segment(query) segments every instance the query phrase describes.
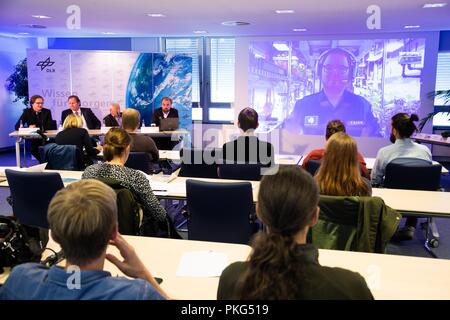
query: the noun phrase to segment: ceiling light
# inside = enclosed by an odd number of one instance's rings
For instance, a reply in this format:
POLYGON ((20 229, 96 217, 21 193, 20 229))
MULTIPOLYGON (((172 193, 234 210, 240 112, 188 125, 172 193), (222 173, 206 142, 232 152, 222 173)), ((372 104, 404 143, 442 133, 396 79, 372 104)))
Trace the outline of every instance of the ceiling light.
POLYGON ((29 35, 29 33, 27 32, 20 32, 17 34, 22 35, 29 35))
POLYGON ((225 21, 227 22, 222 22, 222 25, 227 26, 241 26, 248 25, 251 23, 239 21, 225 21))
POLYGON ((294 28, 293 31, 296 32, 304 32, 308 30, 305 28, 294 28))
POLYGON ((415 29, 420 28, 420 25, 406 25, 405 24, 404 29, 415 29))
POLYGON ((279 51, 289 51, 289 48, 285 42, 274 42, 273 45, 273 47, 279 51))
POLYGON ((196 30, 192 32, 195 34, 205 34, 208 32, 204 30, 196 30))
POLYGON ((159 18, 166 17, 164 14, 158 13, 148 13, 147 16, 155 18, 159 18))
POLYGON ((17 26, 22 27, 37 29, 42 29, 46 28, 46 26, 34 24, 20 24, 17 26))
POLYGON ((44 19, 48 19, 52 18, 52 17, 44 15, 32 15, 33 18, 44 19))
POLYGON ((113 32, 102 32, 102 34, 107 35, 114 35, 117 33, 113 32))
POLYGON ((441 8, 446 6, 448 4, 446 3, 426 3, 428 4, 424 4, 423 7, 424 9, 429 8, 441 8))
POLYGON ((290 9, 284 9, 280 10, 276 10, 274 11, 278 14, 291 14, 295 13, 295 11, 290 9))

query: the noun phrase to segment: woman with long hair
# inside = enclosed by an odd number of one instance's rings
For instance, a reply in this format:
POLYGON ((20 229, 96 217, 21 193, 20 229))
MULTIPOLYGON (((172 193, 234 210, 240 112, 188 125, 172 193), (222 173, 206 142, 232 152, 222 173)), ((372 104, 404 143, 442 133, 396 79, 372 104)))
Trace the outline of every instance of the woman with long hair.
POLYGON ((350 136, 343 132, 337 132, 331 136, 327 142, 325 153, 315 177, 320 189, 321 194, 333 196, 371 196, 372 190, 371 191, 370 181, 361 176, 361 171, 359 166, 357 145, 354 139, 350 136))
POLYGON ((220 278, 217 297, 221 299, 244 299, 248 300, 261 299, 374 299, 362 275, 340 268, 333 268, 321 266, 318 261, 318 250, 312 245, 306 243, 309 228, 316 224, 319 214, 319 191, 317 185, 311 175, 302 169, 295 166, 281 167, 275 175, 265 175, 260 184, 256 213, 258 217, 266 227, 266 231, 258 232, 252 242, 253 250, 247 262, 236 262, 227 267, 223 272, 220 278))

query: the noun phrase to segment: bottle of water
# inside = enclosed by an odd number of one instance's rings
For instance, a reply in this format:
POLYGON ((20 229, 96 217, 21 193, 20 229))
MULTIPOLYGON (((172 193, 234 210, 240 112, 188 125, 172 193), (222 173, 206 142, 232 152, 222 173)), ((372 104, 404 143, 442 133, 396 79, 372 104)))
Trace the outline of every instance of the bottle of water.
POLYGON ((143 118, 142 122, 142 126, 140 127, 145 128, 145 121, 143 118))

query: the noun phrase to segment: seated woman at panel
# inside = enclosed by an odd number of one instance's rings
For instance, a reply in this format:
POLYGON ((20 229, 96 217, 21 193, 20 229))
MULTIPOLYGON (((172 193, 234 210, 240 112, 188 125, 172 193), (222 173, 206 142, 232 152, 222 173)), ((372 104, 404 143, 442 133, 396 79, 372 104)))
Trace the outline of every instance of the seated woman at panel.
POLYGON ((370 181, 361 176, 358 160, 358 152, 355 140, 344 132, 337 132, 331 136, 327 142, 325 152, 321 164, 315 177, 320 189, 320 193, 324 195, 337 196, 371 196, 372 192, 370 181))
POLYGON ((122 114, 122 126, 129 134, 131 138, 131 152, 145 152, 150 154, 152 158, 152 161, 157 161, 159 158, 159 152, 157 147, 153 139, 149 136, 136 134, 136 130, 139 128, 140 120, 140 115, 138 111, 131 108, 127 108, 122 114))
POLYGON ((104 162, 87 167, 82 176, 83 179, 107 178, 118 181, 124 187, 128 189, 132 192, 143 209, 143 220, 140 234, 147 236, 168 237, 179 238, 165 210, 161 205, 151 189, 150 184, 144 173, 124 166, 125 162, 127 161, 130 150, 131 139, 129 134, 123 128, 111 128, 105 136, 105 143, 103 147, 104 162))
POLYGON ((357 273, 339 268, 333 268, 321 266, 318 261, 318 251, 312 244, 305 244, 309 228, 315 225, 319 216, 319 191, 317 185, 311 175, 305 171, 295 166, 280 167, 276 175, 264 175, 260 185, 257 207, 257 215, 267 228, 267 232, 259 232, 252 241, 253 250, 247 262, 236 262, 227 267, 223 272, 220 278, 217 299, 243 299, 247 300, 262 299, 374 299, 363 277, 357 273))
MULTIPOLYGON (((398 113, 392 117, 391 130, 391 135, 390 140, 394 144, 381 148, 378 152, 371 175, 372 184, 379 185, 383 184, 386 167, 390 162, 402 164, 417 164, 432 163, 432 156, 430 151, 426 146, 415 143, 410 138, 413 133, 418 130, 414 122, 420 120, 416 114, 398 113)), ((414 237, 415 228, 417 224, 417 217, 408 217, 404 228, 398 232, 395 237, 396 240, 410 240, 414 237)))
POLYGON ((83 156, 83 161, 85 166, 93 164, 93 161, 91 157, 95 157, 102 149, 102 146, 93 147, 91 139, 87 130, 82 127, 82 118, 72 113, 65 118, 63 125, 63 130, 57 134, 55 138, 55 142, 59 145, 75 145, 79 149, 83 156), (84 148, 85 154, 83 151, 84 148))

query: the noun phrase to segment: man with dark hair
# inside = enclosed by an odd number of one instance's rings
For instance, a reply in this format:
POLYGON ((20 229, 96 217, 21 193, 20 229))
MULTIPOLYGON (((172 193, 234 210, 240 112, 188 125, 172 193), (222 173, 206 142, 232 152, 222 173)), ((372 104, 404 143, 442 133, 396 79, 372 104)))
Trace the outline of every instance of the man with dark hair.
POLYGON ((317 71, 322 83, 323 87, 320 92, 306 96, 302 99, 297 101, 291 117, 286 123, 286 127, 290 130, 303 134, 310 134, 315 135, 323 133, 327 122, 333 119, 341 119, 345 123, 348 133, 353 136, 380 136, 380 129, 377 121, 372 112, 371 104, 363 97, 352 93, 351 89, 356 63, 355 59, 352 54, 345 50, 338 48, 333 48, 323 53, 319 59, 317 65, 317 71))
POLYGON ((69 109, 64 110, 61 115, 61 125, 67 116, 72 113, 76 115, 81 117, 83 121, 83 128, 88 129, 100 129, 101 125, 100 121, 92 111, 90 108, 81 108, 81 102, 78 96, 74 95, 68 96, 68 103, 69 109))
MULTIPOLYGON (((342 132, 346 133, 346 128, 342 121, 338 120, 332 120, 327 123, 325 139, 326 137, 326 142, 333 134, 338 132, 342 132)), ((316 149, 311 151, 304 159, 302 163, 302 168, 306 169, 307 165, 310 160, 319 160, 323 158, 325 151, 324 147, 321 149, 316 149)), ((370 180, 370 176, 363 156, 358 152, 358 161, 360 165, 361 173, 362 176, 370 180)))
POLYGON ((152 117, 152 123, 154 123, 158 128, 160 125, 161 119, 172 118, 178 118, 178 111, 174 108, 172 108, 172 99, 168 97, 163 97, 161 101, 161 107, 155 110, 152 117))
MULTIPOLYGON (((49 109, 43 107, 44 103, 43 97, 39 95, 33 95, 30 99, 30 108, 24 109, 21 116, 15 125, 15 130, 18 130, 21 125, 27 126, 30 128, 38 128, 42 131, 57 129, 54 127, 51 112, 49 109)), ((40 162, 40 157, 38 147, 43 144, 41 139, 31 139, 31 152, 34 157, 40 162)))
POLYGON ((253 109, 248 107, 243 109, 238 116, 238 121, 237 126, 241 129, 243 134, 238 138, 223 145, 223 158, 226 163, 237 163, 260 164, 267 166, 272 166, 275 164, 274 157, 274 149, 271 143, 259 140, 257 136, 254 133, 259 124, 258 119, 258 113, 253 109))
POLYGON ((116 193, 113 189, 98 180, 87 179, 75 182, 57 192, 49 204, 48 213, 48 219, 52 238, 62 247, 66 260, 65 267, 55 266, 48 267, 37 263, 27 263, 16 266, 12 271, 4 285, 0 289, 0 300, 80 300, 148 300, 152 299, 160 300, 168 298, 167 294, 161 288, 138 256, 133 248, 118 232, 116 193), (107 259, 132 280, 124 277, 114 277, 108 272, 103 270, 107 259), (108 246, 113 246, 117 248, 123 260, 107 252, 108 246))

